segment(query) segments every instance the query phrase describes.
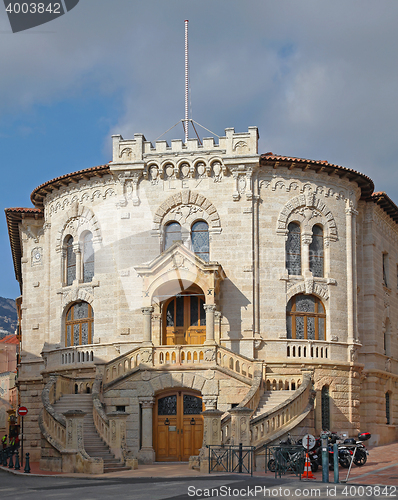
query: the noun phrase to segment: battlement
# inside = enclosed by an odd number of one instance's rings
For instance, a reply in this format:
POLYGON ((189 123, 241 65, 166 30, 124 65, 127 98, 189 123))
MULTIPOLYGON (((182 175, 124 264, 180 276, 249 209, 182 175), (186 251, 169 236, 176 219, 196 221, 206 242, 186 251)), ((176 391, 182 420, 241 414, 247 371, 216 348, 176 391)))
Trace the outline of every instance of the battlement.
POLYGON ((146 140, 143 134, 134 134, 134 139, 125 141, 121 135, 113 135, 113 162, 114 166, 134 163, 140 163, 145 162, 148 157, 168 155, 169 154, 178 155, 195 154, 204 154, 204 153, 221 155, 230 157, 239 156, 252 156, 258 154, 258 140, 259 136, 257 127, 249 127, 248 132, 240 133, 235 133, 234 127, 225 129, 225 136, 219 138, 218 145, 213 138, 203 138, 202 144, 195 138, 190 139, 185 143, 181 140, 172 140, 170 145, 164 140, 156 141, 155 146, 150 142, 146 140))

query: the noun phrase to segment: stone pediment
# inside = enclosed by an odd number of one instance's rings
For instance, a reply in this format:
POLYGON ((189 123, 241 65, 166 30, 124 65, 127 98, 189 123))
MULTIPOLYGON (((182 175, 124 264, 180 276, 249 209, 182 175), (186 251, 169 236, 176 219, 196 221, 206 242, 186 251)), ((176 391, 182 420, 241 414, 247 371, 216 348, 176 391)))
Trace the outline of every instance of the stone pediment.
POLYGON ((206 303, 215 303, 216 297, 218 293, 220 283, 225 277, 224 270, 220 264, 216 262, 206 262, 191 251, 180 242, 176 242, 169 248, 149 263, 144 264, 134 267, 137 272, 143 279, 143 306, 150 306, 155 298, 160 301, 167 296, 172 296, 182 291, 187 289, 194 284, 200 287, 203 291, 206 298, 206 303))

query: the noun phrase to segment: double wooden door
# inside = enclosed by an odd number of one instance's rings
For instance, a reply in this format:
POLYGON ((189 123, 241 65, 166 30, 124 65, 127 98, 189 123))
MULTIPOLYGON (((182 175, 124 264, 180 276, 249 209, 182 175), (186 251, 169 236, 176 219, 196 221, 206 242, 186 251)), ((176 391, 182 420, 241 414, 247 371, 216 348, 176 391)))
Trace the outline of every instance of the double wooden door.
POLYGON ((204 410, 201 397, 189 391, 177 391, 162 394, 157 397, 154 412, 154 430, 153 435, 154 447, 157 461, 189 461, 189 456, 198 455, 203 442, 203 417, 200 413, 204 410))
POLYGON ((199 345, 203 344, 206 338, 206 317, 204 307, 204 296, 197 294, 187 294, 174 297, 165 303, 164 308, 164 319, 163 317, 164 332, 163 345, 183 345, 190 344, 199 345))

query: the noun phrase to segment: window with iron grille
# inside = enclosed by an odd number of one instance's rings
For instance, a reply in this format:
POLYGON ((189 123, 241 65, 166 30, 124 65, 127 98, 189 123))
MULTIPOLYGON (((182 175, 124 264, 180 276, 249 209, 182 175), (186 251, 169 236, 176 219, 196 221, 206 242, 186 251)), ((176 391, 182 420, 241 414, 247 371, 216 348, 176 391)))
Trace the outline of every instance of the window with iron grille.
POLYGON ((289 275, 301 275, 301 234, 300 225, 295 222, 291 222, 288 226, 288 237, 286 243, 286 268, 289 275))
POLYGON ((385 395, 386 413, 386 424, 389 425, 390 425, 390 394, 388 391, 385 395))
POLYGON ((192 246, 193 252, 207 262, 209 261, 209 239, 208 224, 204 221, 197 221, 192 225, 191 232, 192 246))
POLYGON ((177 222, 171 222, 165 226, 165 242, 164 249, 166 250, 173 245, 173 243, 177 241, 181 241, 182 239, 181 225, 177 222))
POLYGON ((65 241, 66 245, 66 277, 65 281, 68 286, 73 284, 73 282, 76 278, 76 255, 73 249, 73 241, 74 241, 72 236, 68 236, 65 241))
POLYGON ((81 301, 74 304, 67 310, 65 325, 66 332, 65 333, 65 343, 67 347, 70 346, 83 345, 92 344, 94 330, 93 325, 94 313, 89 303, 81 301))
POLYGON ((324 277, 324 253, 323 232, 323 228, 319 225, 314 225, 312 232, 312 241, 309 247, 309 260, 310 270, 314 277, 324 277))
POLYGON ((321 398, 321 410, 322 426, 322 430, 330 430, 330 404, 329 391, 329 387, 325 385, 325 386, 322 387, 321 398))
POLYGON ((326 316, 324 307, 321 301, 316 296, 299 294, 291 298, 287 306, 287 338, 292 339, 325 340, 326 336, 325 327, 326 329, 326 316))
POLYGON ((94 274, 94 259, 93 238, 91 233, 87 233, 84 238, 83 245, 83 282, 87 283, 92 281, 94 274))

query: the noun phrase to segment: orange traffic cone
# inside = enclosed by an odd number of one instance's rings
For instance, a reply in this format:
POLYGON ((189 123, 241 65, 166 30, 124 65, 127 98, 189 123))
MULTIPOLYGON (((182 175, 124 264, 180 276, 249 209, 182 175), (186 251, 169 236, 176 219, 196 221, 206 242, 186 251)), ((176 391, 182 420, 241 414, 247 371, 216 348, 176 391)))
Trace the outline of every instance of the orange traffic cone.
POLYGON ((306 453, 305 462, 304 471, 302 475, 302 478, 312 479, 316 479, 315 478, 312 472, 310 460, 308 454, 309 453, 306 453))

